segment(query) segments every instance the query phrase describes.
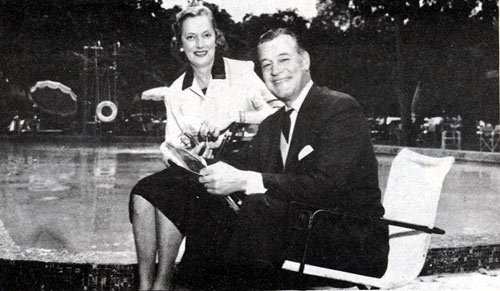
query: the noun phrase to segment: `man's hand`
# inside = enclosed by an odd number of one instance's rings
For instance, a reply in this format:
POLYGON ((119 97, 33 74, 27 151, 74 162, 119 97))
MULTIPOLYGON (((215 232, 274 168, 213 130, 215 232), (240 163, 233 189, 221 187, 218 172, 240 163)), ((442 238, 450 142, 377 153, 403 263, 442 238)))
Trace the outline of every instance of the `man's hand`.
POLYGON ((201 176, 198 181, 203 184, 209 193, 217 195, 226 196, 239 191, 245 191, 247 183, 245 172, 241 170, 237 169, 230 165, 223 162, 218 162, 214 164, 209 166, 208 166, 200 171, 201 176))

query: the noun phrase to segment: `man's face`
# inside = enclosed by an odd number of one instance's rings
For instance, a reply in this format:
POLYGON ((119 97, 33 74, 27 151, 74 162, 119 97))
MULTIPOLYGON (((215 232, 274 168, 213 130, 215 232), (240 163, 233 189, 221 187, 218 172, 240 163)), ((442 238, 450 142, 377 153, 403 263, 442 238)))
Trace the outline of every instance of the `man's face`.
POLYGON ((299 53, 297 50, 297 44, 294 38, 288 35, 281 35, 269 41, 263 43, 258 46, 259 60, 262 70, 263 78, 269 90, 282 101, 289 105, 297 98, 301 91, 310 79, 309 68, 309 57, 306 51, 299 53))

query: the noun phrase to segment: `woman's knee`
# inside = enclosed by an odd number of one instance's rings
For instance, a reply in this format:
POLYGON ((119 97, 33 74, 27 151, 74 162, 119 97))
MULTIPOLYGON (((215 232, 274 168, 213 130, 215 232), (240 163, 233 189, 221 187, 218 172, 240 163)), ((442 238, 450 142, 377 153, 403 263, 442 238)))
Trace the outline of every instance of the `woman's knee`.
POLYGON ((130 200, 129 207, 129 211, 130 221, 133 222, 134 217, 143 216, 154 216, 155 212, 155 208, 148 200, 141 196, 137 194, 132 194, 130 200))

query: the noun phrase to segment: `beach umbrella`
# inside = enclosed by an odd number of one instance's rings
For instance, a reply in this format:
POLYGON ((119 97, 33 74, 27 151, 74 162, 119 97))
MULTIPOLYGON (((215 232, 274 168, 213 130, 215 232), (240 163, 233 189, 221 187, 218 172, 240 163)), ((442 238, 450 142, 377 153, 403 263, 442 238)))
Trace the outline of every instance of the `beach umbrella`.
POLYGON ((30 97, 34 104, 43 111, 62 116, 68 116, 76 114, 77 110, 77 95, 69 88, 61 83, 47 80, 37 82, 30 90, 30 97))
POLYGON ((168 87, 156 87, 158 88, 153 88, 145 91, 143 92, 142 93, 141 99, 144 100, 163 101, 165 96, 169 89, 168 87))

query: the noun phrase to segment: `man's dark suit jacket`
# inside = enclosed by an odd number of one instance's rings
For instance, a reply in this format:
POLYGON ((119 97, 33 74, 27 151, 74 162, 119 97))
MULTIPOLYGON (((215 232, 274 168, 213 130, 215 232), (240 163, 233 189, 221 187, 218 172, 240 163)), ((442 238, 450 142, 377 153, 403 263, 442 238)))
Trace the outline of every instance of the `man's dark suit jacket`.
MULTIPOLYGON (((349 95, 313 85, 304 101, 298 113, 285 168, 283 169, 280 152, 280 116, 283 108, 263 121, 259 127, 259 131, 252 141, 243 168, 262 173, 264 185, 268 190, 264 195, 254 195, 268 200, 267 205, 280 205, 295 201, 327 208, 344 213, 373 217, 380 217, 384 214, 378 182, 377 166, 367 122, 358 103, 349 95), (299 161, 299 152, 306 146, 312 147, 313 151, 299 161)), ((329 266, 345 270, 373 276, 382 276, 386 268, 388 248, 387 226, 336 218, 333 223, 326 220, 320 221, 317 227, 318 238, 312 248, 312 257, 309 263, 329 266)), ((285 246, 291 250, 297 249, 297 243, 285 246)))
POLYGON ((385 212, 381 204, 381 195, 378 184, 377 163, 373 150, 369 128, 360 108, 356 101, 348 95, 324 88, 313 86, 305 99, 297 117, 285 168, 283 171, 280 153, 280 111, 272 115, 261 123, 258 133, 252 142, 246 169, 263 173, 264 186, 268 189, 267 195, 286 201, 298 201, 325 206, 350 213, 381 217, 385 212), (298 154, 308 144, 314 151, 299 161, 298 154))
MULTIPOLYGON (((188 239, 185 256, 178 268, 178 274, 185 274, 190 282, 204 282, 204 287, 211 286, 241 286, 247 289, 286 289, 287 274, 280 271, 285 259, 300 261, 305 239, 305 231, 289 227, 297 225, 295 211, 290 205, 293 200, 317 207, 326 207, 340 212, 366 216, 381 216, 385 213, 381 203, 381 194, 378 187, 377 166, 366 121, 358 104, 353 98, 345 94, 313 86, 306 97, 298 113, 286 164, 284 170, 280 153, 280 115, 283 109, 265 119, 259 126, 259 130, 242 157, 228 162, 240 169, 262 172, 264 185, 269 190, 264 194, 246 195, 240 210, 236 215, 219 196, 203 195, 204 189, 189 182, 182 185, 185 193, 199 192, 196 198, 192 198, 194 226, 187 235, 188 239), (299 161, 299 152, 308 145, 314 150, 299 161)), ((306 263, 372 276, 382 276, 386 269, 388 248, 388 234, 386 226, 334 217, 331 219, 320 219, 313 229, 313 239, 306 263)))

